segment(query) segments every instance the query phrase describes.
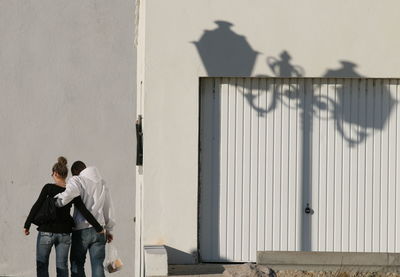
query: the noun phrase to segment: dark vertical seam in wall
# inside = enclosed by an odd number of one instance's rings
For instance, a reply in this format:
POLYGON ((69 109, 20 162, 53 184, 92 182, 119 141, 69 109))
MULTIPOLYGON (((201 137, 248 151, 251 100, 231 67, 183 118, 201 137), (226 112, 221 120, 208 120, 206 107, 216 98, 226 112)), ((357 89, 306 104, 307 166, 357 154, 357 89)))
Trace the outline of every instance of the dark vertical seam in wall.
MULTIPOLYGON (((318 222, 317 226, 318 232, 318 250, 322 250, 320 246, 321 240, 320 232, 321 233, 320 227, 321 217, 321 189, 321 182, 320 177, 321 167, 320 163, 321 145, 321 129, 320 114, 320 110, 317 111, 318 116, 316 118, 318 121, 318 164, 317 162, 318 168, 318 174, 317 178, 318 182, 318 193, 319 197, 318 204, 318 222)), ((321 92, 320 82, 317 89, 318 91, 318 96, 320 96, 321 92)), ((314 101, 312 107, 312 109, 314 109, 314 101)), ((314 81, 312 84, 313 88, 314 86, 314 81)))
MULTIPOLYGON (((395 204, 394 215, 394 220, 395 218, 394 227, 395 231, 394 240, 395 248, 394 246, 395 251, 394 252, 398 251, 397 246, 397 238, 396 234, 397 226, 397 203, 396 199, 397 193, 397 174, 398 176, 397 167, 398 160, 397 156, 398 146, 397 147, 398 141, 398 115, 398 104, 396 103, 396 113, 395 136, 395 168, 394 166, 395 171, 394 178, 395 178, 394 182, 395 186, 395 201, 394 206, 395 204)), ((397 79, 396 84, 396 99, 394 100, 398 101, 398 90, 399 82, 397 79)))
MULTIPOLYGON (((306 185, 311 189, 307 192, 310 194, 306 196, 309 203, 313 208, 313 197, 312 199, 313 191, 313 168, 312 163, 313 151, 314 153, 313 147, 308 147, 309 153, 310 163, 306 173, 302 172, 302 178, 300 181, 302 185, 306 185), (308 179, 307 177, 308 181, 307 185, 304 181, 304 174, 309 174, 308 179)), ((307 108, 312 109, 313 93, 312 87, 310 92, 307 91, 307 80, 303 78, 303 95, 304 99, 303 104, 303 113, 307 112, 307 108), (307 93, 310 93, 310 97, 311 103, 307 106, 306 102, 307 100, 307 93)), ((314 135, 313 136, 314 128, 314 120, 312 110, 310 110, 309 116, 311 117, 309 122, 310 126, 310 145, 313 145, 314 135)), ((303 204, 304 202, 303 187, 301 187, 302 192, 298 191, 301 193, 302 197, 300 204, 301 209, 299 217, 300 216, 299 220, 302 220, 303 216, 303 204)), ((311 232, 310 238, 312 238, 312 226, 313 220, 311 216, 309 221, 305 221, 309 224, 309 232, 311 232)), ((309 241, 310 251, 315 249, 312 249, 312 241, 313 240, 309 241)), ((300 146, 302 149, 304 142, 302 138, 300 146)), ((304 113, 303 118, 304 118, 308 115, 304 113)), ((304 231, 304 221, 302 225, 304 231)), ((299 130, 304 132, 304 129, 299 130)), ((299 232, 303 232, 300 229, 299 232)), ((304 248, 299 250, 305 250, 304 248)))
MULTIPOLYGON (((297 249, 297 242, 298 238, 297 231, 298 230, 297 225, 297 216, 298 210, 297 212, 298 205, 297 201, 298 195, 298 165, 297 155, 298 147, 298 135, 297 137, 298 129, 298 102, 296 105, 295 116, 296 120, 295 121, 295 139, 296 143, 295 152, 295 161, 296 165, 294 169, 295 170, 295 174, 294 193, 295 193, 294 198, 294 237, 295 235, 294 244, 294 251, 299 251, 299 249, 297 249)), ((301 98, 299 87, 299 79, 296 79, 296 90, 295 90, 298 95, 296 95, 296 99, 297 97, 301 102, 300 96, 301 98)))
MULTIPOLYGON (((212 120, 212 131, 211 129, 212 137, 211 135, 212 141, 212 153, 215 153, 214 145, 215 145, 214 141, 215 131, 215 121, 216 115, 215 117, 216 95, 216 79, 212 79, 212 98, 213 96, 212 103, 213 106, 212 111, 212 118, 215 120, 212 120)), ((212 180, 211 184, 213 185, 215 180, 215 176, 213 175, 215 174, 214 169, 215 168, 214 159, 211 159, 211 172, 212 180)), ((214 246, 209 246, 213 249, 212 254, 214 260, 217 256, 219 256, 219 250, 215 251, 215 248, 219 249, 219 242, 218 245, 214 246), (218 251, 218 254, 216 252, 218 251), (213 255, 216 254, 215 256, 213 255)), ((216 209, 215 197, 212 197, 211 204, 212 211, 215 211, 216 209)), ((216 234, 212 234, 212 238, 211 242, 216 242, 216 236, 220 237, 219 236, 219 228, 217 233, 216 231, 216 234)), ((211 211, 211 220, 212 224, 215 224, 216 219, 215 218, 215 213, 211 211)), ((213 192, 213 190, 214 186, 211 187, 211 192, 213 192)), ((216 227, 212 226, 211 230, 212 230, 216 227)), ((218 209, 218 215, 219 213, 219 207, 218 209)))
MULTIPOLYGON (((387 235, 386 244, 386 252, 389 252, 389 202, 390 196, 389 192, 390 186, 390 180, 389 176, 390 172, 389 170, 390 166, 390 158, 389 160, 390 154, 390 129, 391 123, 390 125, 391 119, 389 115, 388 119, 387 144, 387 177, 388 175, 387 182, 387 192, 386 199, 387 197, 386 205, 386 209, 387 213, 386 214, 387 228, 386 233, 387 231, 386 237, 387 235)), ((388 86, 389 96, 387 97, 391 98, 391 81, 392 80, 388 79, 388 86)), ((388 103, 388 102, 389 101, 385 102, 388 103)))
MULTIPOLYGON (((271 177, 272 183, 272 196, 271 198, 273 203, 272 206, 272 225, 274 222, 274 215, 275 199, 274 195, 275 191, 275 181, 274 183, 275 177, 275 133, 276 135, 275 128, 275 113, 272 113, 272 145, 272 161, 271 165, 272 169, 272 179, 271 177)), ((272 232, 271 234, 272 244, 272 250, 277 250, 275 249, 274 248, 274 229, 275 225, 271 228, 272 232)), ((272 84, 272 97, 274 97, 274 93, 276 92, 276 83, 275 79, 273 79, 272 84)))
MULTIPOLYGON (((342 198, 341 217, 341 233, 342 231, 341 251, 343 251, 344 242, 343 238, 344 234, 344 223, 343 219, 344 215, 344 195, 345 197, 344 190, 344 158, 345 160, 344 153, 344 136, 341 136, 341 141, 342 147, 341 152, 342 150, 342 162, 341 160, 342 167, 341 171, 342 171, 341 179, 342 185, 341 183, 342 193, 342 198)), ((343 78, 341 82, 342 84, 342 89, 341 91, 342 95, 342 99, 344 99, 346 91, 345 88, 345 81, 343 78)), ((340 124, 343 129, 343 119, 345 107, 343 106, 341 111, 340 124)), ((347 249, 348 252, 350 248, 348 244, 347 249)), ((349 242, 349 237, 348 240, 349 242)))
MULTIPOLYGON (((359 194, 359 187, 358 187, 360 182, 359 177, 358 171, 359 155, 359 147, 357 144, 357 167, 356 165, 357 171, 356 169, 357 175, 357 191, 356 195, 357 195, 356 215, 358 215, 359 209, 358 210, 359 194)), ((356 118, 357 116, 356 122, 360 122, 360 116, 359 118, 360 108, 360 85, 361 87, 360 81, 361 80, 357 79, 357 100, 356 98, 357 106, 357 111, 356 118)), ((359 228, 358 219, 356 219, 356 224, 357 246, 357 251, 359 251, 358 248, 358 234, 359 228)), ((357 141, 359 137, 359 126, 356 126, 357 134, 357 141)))
POLYGON ((236 181, 237 173, 236 169, 237 165, 237 142, 236 137, 237 131, 236 127, 237 121, 237 92, 238 94, 237 87, 237 79, 234 79, 234 88, 235 86, 234 93, 234 144, 234 164, 233 169, 234 173, 233 178, 234 178, 233 193, 233 237, 232 235, 233 241, 233 259, 234 261, 236 257, 235 253, 236 247, 236 187, 237 183, 236 181))
MULTIPOLYGON (((283 160, 282 162, 283 148, 282 138, 283 130, 283 105, 282 98, 281 98, 280 105, 280 173, 279 180, 280 188, 280 195, 279 200, 280 198, 280 216, 279 214, 280 220, 280 229, 279 238, 280 244, 280 250, 282 250, 283 243, 282 242, 282 205, 283 207, 282 198, 282 168, 283 160)), ((283 87, 282 80, 281 80, 280 84, 280 88, 279 92, 281 97, 282 97, 282 85, 283 87)))
MULTIPOLYGON (((265 188, 264 197, 265 201, 264 206, 264 250, 271 250, 266 248, 268 236, 267 238, 267 206, 268 200, 267 201, 268 184, 269 186, 267 179, 267 172, 268 164, 267 160, 268 154, 267 156, 268 146, 268 137, 267 133, 268 125, 267 120, 268 122, 267 115, 266 113, 265 118, 265 144, 264 159, 265 163, 264 174, 265 188)), ((265 82, 265 107, 268 107, 268 83, 266 79, 265 82)))
MULTIPOLYGON (((379 216, 379 226, 381 226, 382 226, 383 217, 382 214, 382 208, 383 204, 382 197, 383 193, 382 188, 383 190, 382 171, 382 161, 383 157, 382 153, 383 149, 383 139, 382 132, 380 132, 380 149, 379 153, 380 157, 379 161, 380 161, 379 167, 380 179, 380 195, 379 216)), ((380 93, 380 117, 379 119, 381 122, 382 118, 383 100, 383 93, 384 83, 383 81, 379 81, 381 85, 379 95, 380 93)), ((380 227, 379 230, 379 251, 381 250, 382 232, 382 228, 380 227)))
MULTIPOLYGON (((291 108, 290 103, 291 105, 290 96, 289 99, 288 118, 288 140, 287 138, 288 144, 288 148, 287 159, 288 163, 287 182, 287 197, 288 201, 287 214, 287 241, 287 246, 286 250, 288 251, 289 247, 290 247, 289 242, 289 236, 290 232, 289 228, 290 224, 289 225, 290 219, 290 163, 291 165, 290 160, 291 138, 291 121, 290 112, 291 108)), ((291 93, 291 82, 288 78, 289 96, 291 93)))
POLYGON ((226 122, 227 126, 226 135, 227 135, 226 142, 226 148, 227 152, 225 157, 223 158, 226 158, 226 179, 225 190, 226 188, 225 195, 226 199, 225 208, 226 209, 225 214, 226 218, 225 219, 225 229, 226 227, 225 234, 225 252, 226 256, 225 259, 227 259, 228 255, 228 217, 229 205, 228 207, 229 201, 229 192, 228 194, 229 188, 229 137, 229 121, 230 123, 229 116, 229 80, 227 77, 227 101, 226 106, 227 108, 226 113, 227 117, 226 122))
MULTIPOLYGON (((248 260, 250 257, 251 243, 251 195, 252 189, 251 191, 252 185, 252 173, 251 175, 253 163, 252 162, 252 135, 252 112, 250 108, 249 110, 249 117, 250 121, 249 126, 250 131, 249 132, 250 136, 249 141, 250 145, 249 152, 250 159, 249 157, 249 201, 248 205, 249 209, 248 214, 249 224, 248 233, 249 240, 248 250, 248 254, 247 252, 248 260)), ((253 88, 251 79, 249 79, 250 89, 250 94, 253 95, 253 88)))
MULTIPOLYGON (((333 144, 333 198, 334 196, 333 204, 333 235, 332 233, 333 237, 332 236, 333 242, 333 250, 335 250, 335 240, 336 236, 334 235, 341 235, 339 234, 335 234, 335 229, 336 209, 336 182, 335 184, 336 178, 336 125, 334 124, 333 144)), ((336 104, 336 80, 334 80, 334 100, 336 104)), ((329 117, 329 102, 327 103, 328 111, 328 119, 329 117)), ((328 98, 329 100, 329 95, 328 98)))
MULTIPOLYGON (((325 211, 326 215, 325 222, 325 251, 327 250, 328 246, 328 224, 330 216, 329 217, 328 211, 329 213, 328 206, 328 177, 328 164, 329 144, 329 136, 328 115, 328 108, 325 115, 326 117, 325 128, 327 129, 325 130, 326 136, 325 143, 326 141, 325 150, 325 201, 325 211)), ((326 86, 326 90, 325 92, 328 98, 329 88, 329 83, 328 79, 325 79, 326 86)))
MULTIPOLYGON (((364 147, 365 156, 364 163, 365 180, 364 185, 364 211, 366 211, 367 195, 367 143, 365 140, 364 147)), ((368 87, 368 81, 366 81, 365 92, 365 120, 366 124, 365 124, 367 127, 368 120, 367 116, 368 98, 368 92, 369 94, 368 87)), ((364 220, 364 249, 365 249, 367 244, 366 231, 367 229, 366 224, 366 220, 364 220)))
POLYGON ((202 153, 201 148, 201 141, 200 136, 202 132, 201 122, 202 124, 201 116, 203 115, 202 110, 202 99, 203 85, 200 77, 198 80, 198 99, 199 97, 198 108, 199 112, 198 117, 198 130, 199 128, 198 137, 198 182, 197 209, 197 255, 198 259, 199 259, 201 251, 200 246, 200 218, 201 214, 200 210, 201 200, 201 187, 200 189, 201 181, 201 161, 200 163, 202 153))
MULTIPOLYGON (((372 164, 372 181, 371 179, 372 186, 371 191, 372 195, 372 199, 371 203, 372 207, 372 214, 371 227, 370 225, 371 231, 371 237, 373 241, 374 235, 374 227, 373 229, 374 223, 374 175, 375 167, 374 169, 375 151, 375 132, 373 127, 372 129, 372 157, 373 157, 371 162, 372 164)), ((373 99, 372 104, 373 109, 372 114, 372 125, 374 125, 375 115, 375 83, 373 80, 373 84, 372 99, 373 99)), ((374 246, 372 242, 371 243, 371 250, 373 251, 374 246)))
MULTIPOLYGON (((256 205, 256 252, 258 248, 258 233, 259 223, 258 225, 259 212, 258 205, 259 205, 258 201, 259 195, 259 180, 260 182, 259 173, 260 163, 260 159, 259 154, 260 156, 259 149, 259 136, 260 132, 259 128, 260 128, 259 120, 259 116, 257 114, 257 168, 257 176, 256 205)), ((257 80, 257 91, 258 95, 257 100, 257 106, 260 107, 260 84, 259 79, 255 79, 257 80)))
MULTIPOLYGON (((306 199, 311 202, 310 205, 314 206, 313 197, 312 198, 314 188, 313 171, 313 156, 315 151, 311 145, 313 145, 314 137, 314 116, 312 111, 313 103, 313 84, 312 86, 313 81, 311 79, 311 91, 307 92, 307 81, 305 78, 303 87, 304 91, 304 102, 303 112, 306 112, 307 107, 310 109, 310 128, 311 132, 310 137, 310 148, 309 146, 310 151, 309 155, 310 159, 310 167, 306 173, 303 172, 302 180, 301 181, 303 185, 308 185, 310 189, 309 194, 310 199, 306 199), (305 184, 304 181, 304 174, 310 174, 308 177, 308 181, 311 183, 305 184), (307 93, 310 93, 310 99, 311 101, 308 106, 306 104, 307 97, 307 93)), ((310 217, 309 226, 309 230, 312 234, 313 219, 314 218, 310 217)), ((317 229, 317 237, 316 244, 318 249, 318 235, 319 233, 317 229)), ((312 248, 312 240, 310 243, 311 250, 317 250, 312 248)), ((301 205, 301 214, 303 213, 303 205, 301 205)), ((302 138, 302 143, 300 147, 303 147, 304 142, 302 138)), ((301 199, 301 204, 303 203, 304 199, 301 199)), ((303 215, 300 215, 300 220, 302 219, 303 215)), ((302 130, 304 133, 304 125, 302 130)), ((304 118, 307 116, 305 113, 304 118)), ((303 228, 305 228, 303 222, 303 228)), ((319 209, 318 214, 319 216, 319 209)), ((317 228, 318 230, 318 225, 317 228)))
MULTIPOLYGON (((352 211, 351 210, 351 199, 352 185, 351 181, 352 171, 352 153, 353 151, 350 147, 349 152, 349 177, 348 175, 349 183, 349 217, 348 221, 349 227, 348 233, 349 232, 348 236, 349 238, 349 250, 352 251, 356 252, 356 249, 352 250, 351 247, 351 219, 350 221, 352 211)), ((348 83, 349 95, 348 100, 349 98, 349 111, 350 119, 349 126, 350 133, 349 135, 351 141, 352 137, 352 133, 351 131, 352 129, 352 125, 351 123, 353 118, 352 109, 351 110, 353 103, 352 104, 353 92, 353 82, 351 78, 348 83)))
MULTIPOLYGON (((360 180, 362 178, 360 172, 360 167, 361 159, 360 157, 361 153, 361 149, 359 145, 359 144, 356 145, 357 149, 357 180, 358 194, 357 192, 358 200, 357 207, 358 211, 357 214, 359 214, 360 210, 360 205, 362 202, 362 200, 360 196, 361 187, 360 180)), ((355 122, 360 122, 361 112, 361 107, 360 103, 362 91, 361 89, 362 85, 362 80, 358 79, 359 86, 357 98, 357 121, 355 122)), ((357 143, 360 139, 360 127, 361 126, 357 125, 357 143)), ((360 223, 358 226, 358 231, 361 232, 363 231, 360 223)), ((365 247, 362 242, 361 246, 362 250, 360 251, 364 251, 365 247)))
POLYGON ((242 126, 242 135, 241 133, 242 138, 241 140, 242 144, 241 148, 242 154, 242 163, 241 167, 242 172, 241 177, 242 178, 241 183, 241 212, 240 210, 241 216, 241 235, 240 239, 241 247, 241 253, 240 251, 241 260, 243 260, 243 229, 244 223, 243 225, 244 211, 244 183, 244 161, 243 163, 244 157, 244 124, 245 112, 244 107, 245 99, 244 94, 246 89, 246 85, 244 77, 243 80, 243 88, 242 109, 242 118, 241 122, 242 126))

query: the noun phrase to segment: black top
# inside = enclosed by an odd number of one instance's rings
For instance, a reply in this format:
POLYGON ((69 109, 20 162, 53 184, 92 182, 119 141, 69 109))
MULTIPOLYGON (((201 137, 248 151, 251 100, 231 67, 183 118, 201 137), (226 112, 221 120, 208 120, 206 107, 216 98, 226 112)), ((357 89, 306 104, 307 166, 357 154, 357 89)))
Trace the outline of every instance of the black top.
MULTIPOLYGON (((101 232, 103 228, 98 222, 95 218, 86 207, 82 201, 81 196, 75 198, 68 204, 60 208, 56 208, 56 213, 57 217, 55 222, 48 223, 38 226, 37 230, 42 232, 63 233, 71 233, 74 226, 74 221, 70 214, 70 210, 73 203, 79 211, 91 225, 95 228, 97 232, 101 232)), ((23 228, 29 229, 32 222, 36 214, 49 194, 50 198, 62 192, 66 189, 55 184, 46 184, 43 188, 37 200, 31 209, 23 228)))

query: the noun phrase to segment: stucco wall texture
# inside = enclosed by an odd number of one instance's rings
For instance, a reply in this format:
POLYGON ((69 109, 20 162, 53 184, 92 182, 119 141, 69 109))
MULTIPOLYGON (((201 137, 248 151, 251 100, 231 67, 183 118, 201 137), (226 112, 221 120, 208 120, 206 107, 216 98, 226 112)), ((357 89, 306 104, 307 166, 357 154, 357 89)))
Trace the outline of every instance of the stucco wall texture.
MULTIPOLYGON (((1 93, 0 110, 0 151, 1 155, 0 166, 0 276, 35 276, 35 247, 37 231, 32 225, 31 235, 26 237, 23 233, 23 224, 43 185, 51 181, 51 168, 60 154, 68 158, 69 166, 77 159, 98 167, 109 187, 115 204, 117 225, 114 232, 116 245, 126 268, 117 276, 133 276, 134 253, 135 146, 136 86, 136 50, 134 44, 134 1, 124 0, 91 0, 85 1, 75 0, 63 1, 43 0, 37 1, 19 0, 15 1, 0 1, 0 89, 1 93)), ((54 250, 51 261, 51 276, 55 276, 54 250)))
POLYGON ((200 76, 229 76, 320 77, 324 76, 337 77, 400 77, 400 60, 397 54, 400 44, 398 27, 400 22, 397 12, 400 7, 400 2, 393 0, 381 2, 369 0, 341 1, 302 1, 260 0, 251 1, 213 0, 184 0, 156 1, 148 0, 144 14, 146 26, 144 67, 143 81, 144 85, 144 132, 146 136, 144 147, 144 187, 143 244, 165 244, 173 250, 169 261, 175 263, 195 263, 198 238, 197 203, 198 183, 199 84, 200 76), (273 64, 281 63, 281 72, 273 71, 273 64))

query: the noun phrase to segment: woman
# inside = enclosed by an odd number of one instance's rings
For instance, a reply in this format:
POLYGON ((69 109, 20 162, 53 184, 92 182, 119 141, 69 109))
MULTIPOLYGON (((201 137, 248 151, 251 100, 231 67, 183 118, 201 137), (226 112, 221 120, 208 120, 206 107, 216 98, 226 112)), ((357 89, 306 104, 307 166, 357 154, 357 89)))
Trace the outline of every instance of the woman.
MULTIPOLYGON (((55 245, 56 255, 56 261, 57 277, 68 277, 68 255, 71 242, 71 238, 70 234, 74 225, 70 212, 72 202, 75 206, 90 224, 95 228, 97 232, 104 232, 102 227, 88 210, 87 210, 80 197, 77 197, 69 204, 61 208, 56 208, 56 220, 45 224, 39 225, 37 229, 39 231, 37 239, 36 256, 37 277, 49 277, 48 269, 49 257, 52 246, 55 245)), ((64 191, 66 186, 66 178, 68 174, 67 161, 64 157, 59 157, 57 162, 52 169, 52 174, 55 184, 46 184, 43 188, 37 200, 33 206, 24 225, 24 231, 25 235, 29 235, 29 229, 32 222, 47 196, 52 197, 64 191)))

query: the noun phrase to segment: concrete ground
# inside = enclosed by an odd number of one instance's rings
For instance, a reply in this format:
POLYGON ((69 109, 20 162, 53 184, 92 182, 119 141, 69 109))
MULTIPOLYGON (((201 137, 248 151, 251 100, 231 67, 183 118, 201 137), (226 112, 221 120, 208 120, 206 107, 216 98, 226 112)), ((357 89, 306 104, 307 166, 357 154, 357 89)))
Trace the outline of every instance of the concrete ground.
POLYGON ((290 277, 288 276, 301 277, 303 276, 308 277, 385 277, 383 276, 391 277, 400 276, 398 272, 398 268, 386 268, 385 270, 373 271, 366 271, 362 268, 330 268, 330 270, 322 268, 305 270, 305 269, 300 267, 296 268, 295 267, 289 268, 286 266, 277 266, 275 265, 270 267, 252 264, 200 264, 196 265, 169 265, 169 276, 184 277, 260 277, 264 276, 279 277, 290 277))
POLYGON ((242 264, 236 263, 228 264, 208 263, 193 265, 170 265, 168 269, 170 276, 199 276, 204 277, 208 276, 243 277, 256 277, 267 276, 276 277, 297 276, 320 277, 367 277, 390 276, 400 276, 400 253, 362 253, 340 252, 317 252, 283 251, 278 252, 266 251, 259 251, 257 254, 257 263, 246 263, 242 264))

